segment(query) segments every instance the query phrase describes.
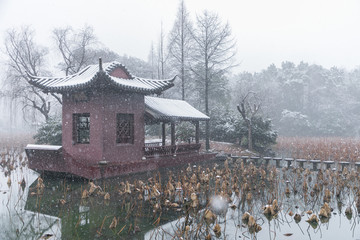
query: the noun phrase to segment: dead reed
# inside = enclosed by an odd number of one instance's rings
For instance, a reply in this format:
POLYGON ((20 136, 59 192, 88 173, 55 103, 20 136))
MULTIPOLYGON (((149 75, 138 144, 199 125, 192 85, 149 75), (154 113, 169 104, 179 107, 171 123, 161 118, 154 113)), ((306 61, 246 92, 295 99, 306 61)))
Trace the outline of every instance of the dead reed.
POLYGON ((306 160, 316 159, 324 161, 328 160, 337 161, 342 161, 355 162, 360 161, 360 139, 354 138, 328 137, 279 137, 277 140, 277 144, 274 149, 281 156, 286 157, 290 157, 298 159, 308 159, 306 160))

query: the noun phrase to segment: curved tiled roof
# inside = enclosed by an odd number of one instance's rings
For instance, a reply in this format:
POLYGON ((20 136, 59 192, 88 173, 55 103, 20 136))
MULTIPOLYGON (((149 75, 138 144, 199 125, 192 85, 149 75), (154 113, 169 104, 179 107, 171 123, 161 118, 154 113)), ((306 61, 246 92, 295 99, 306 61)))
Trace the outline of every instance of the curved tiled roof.
POLYGON ((192 121, 197 120, 202 121, 206 121, 210 119, 209 117, 198 110, 185 101, 172 99, 161 98, 155 97, 145 96, 145 105, 146 113, 151 116, 154 120, 165 121, 192 121))
POLYGON ((39 77, 28 74, 29 79, 28 82, 33 85, 47 92, 53 92, 62 93, 79 90, 92 87, 96 81, 103 81, 104 83, 121 90, 143 93, 146 94, 159 93, 173 86, 173 82, 176 76, 174 78, 165 80, 158 80, 142 78, 134 76, 128 71, 126 67, 118 62, 103 63, 103 70, 100 70, 99 65, 90 65, 75 74, 64 77, 39 77), (112 71, 117 68, 120 68, 129 78, 124 78, 116 77, 111 75, 112 71))

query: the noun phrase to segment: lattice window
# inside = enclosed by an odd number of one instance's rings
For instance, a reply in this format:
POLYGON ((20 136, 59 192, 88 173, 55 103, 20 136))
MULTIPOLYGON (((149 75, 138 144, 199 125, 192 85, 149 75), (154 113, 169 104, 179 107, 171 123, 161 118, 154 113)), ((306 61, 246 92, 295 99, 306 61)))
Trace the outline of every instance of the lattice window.
POLYGON ((117 114, 117 118, 116 137, 116 143, 128 143, 133 144, 134 142, 134 115, 132 114, 117 114))
POLYGON ((73 123, 74 128, 73 133, 74 142, 76 143, 85 144, 89 144, 90 142, 90 114, 88 113, 84 113, 80 114, 73 114, 73 118, 74 124, 73 123))

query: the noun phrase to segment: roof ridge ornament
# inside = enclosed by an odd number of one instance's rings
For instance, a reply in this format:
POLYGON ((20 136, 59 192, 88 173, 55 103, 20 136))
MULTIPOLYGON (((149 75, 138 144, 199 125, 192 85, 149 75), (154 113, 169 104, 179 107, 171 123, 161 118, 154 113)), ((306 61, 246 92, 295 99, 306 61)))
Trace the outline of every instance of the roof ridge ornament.
POLYGON ((99 58, 99 71, 103 71, 102 63, 102 59, 100 56, 99 58))

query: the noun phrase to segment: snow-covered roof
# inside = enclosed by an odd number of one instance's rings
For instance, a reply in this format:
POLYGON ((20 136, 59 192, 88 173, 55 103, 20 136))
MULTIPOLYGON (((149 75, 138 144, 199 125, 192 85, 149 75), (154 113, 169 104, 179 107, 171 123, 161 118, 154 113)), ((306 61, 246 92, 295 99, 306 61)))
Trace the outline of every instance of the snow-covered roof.
POLYGON ((145 103, 146 113, 155 120, 164 121, 185 121, 198 120, 202 121, 209 120, 209 117, 193 107, 185 101, 172 99, 161 98, 155 97, 145 96, 145 103))
POLYGON ((114 61, 115 62, 106 63, 102 64, 103 70, 100 70, 100 64, 90 65, 75 74, 63 77, 39 77, 28 74, 29 79, 29 83, 44 90, 46 92, 52 92, 63 93, 93 87, 95 83, 99 81, 117 89, 122 90, 142 93, 146 94, 159 93, 173 86, 173 82, 175 78, 164 80, 158 80, 142 78, 134 76, 129 72, 125 66, 118 62, 114 61), (115 76, 112 74, 115 69, 120 69, 123 73, 121 77, 115 76))
POLYGON ((55 145, 44 145, 32 144, 28 144, 25 148, 25 149, 34 150, 54 150, 52 151, 56 150, 56 151, 61 149, 62 147, 63 146, 55 145))

